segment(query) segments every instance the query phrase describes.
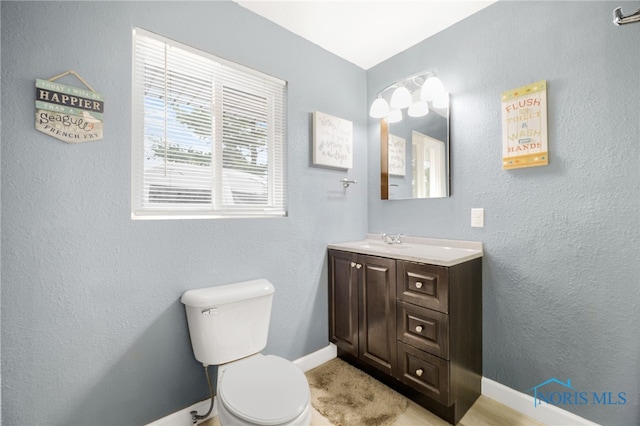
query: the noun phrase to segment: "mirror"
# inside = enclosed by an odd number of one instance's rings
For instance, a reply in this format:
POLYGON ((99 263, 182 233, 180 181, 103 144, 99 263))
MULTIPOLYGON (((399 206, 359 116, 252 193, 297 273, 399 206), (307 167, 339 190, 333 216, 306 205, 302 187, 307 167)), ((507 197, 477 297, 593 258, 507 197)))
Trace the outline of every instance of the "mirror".
POLYGON ((371 105, 369 116, 381 119, 381 199, 387 199, 441 198, 450 196, 450 170, 449 124, 450 96, 445 89, 435 70, 428 70, 410 76, 394 83, 381 90, 371 105))
POLYGON ((381 199, 441 198, 450 196, 449 117, 449 95, 443 108, 431 108, 427 116, 417 117, 411 117, 406 114, 401 121, 394 123, 389 123, 387 119, 381 119, 381 199))

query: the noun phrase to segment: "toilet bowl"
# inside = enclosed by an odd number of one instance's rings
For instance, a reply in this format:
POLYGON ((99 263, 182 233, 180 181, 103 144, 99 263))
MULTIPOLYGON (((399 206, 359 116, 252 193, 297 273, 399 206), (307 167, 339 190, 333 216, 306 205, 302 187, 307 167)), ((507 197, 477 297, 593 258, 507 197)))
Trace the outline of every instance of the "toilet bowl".
POLYGON ((276 356, 259 354, 246 359, 219 366, 218 377, 218 415, 221 425, 247 426, 252 425, 278 426, 293 425, 309 425, 311 417, 310 393, 308 383, 303 372, 288 360, 276 356))

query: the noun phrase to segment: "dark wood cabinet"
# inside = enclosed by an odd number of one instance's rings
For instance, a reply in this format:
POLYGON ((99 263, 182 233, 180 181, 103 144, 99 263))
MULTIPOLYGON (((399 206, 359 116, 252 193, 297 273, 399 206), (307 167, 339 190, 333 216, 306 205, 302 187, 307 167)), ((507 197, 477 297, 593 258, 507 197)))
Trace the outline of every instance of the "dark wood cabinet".
POLYGON ((393 374, 395 370, 395 319, 396 311, 395 293, 393 289, 393 279, 396 273, 395 260, 363 255, 358 257, 358 262, 355 267, 360 273, 359 277, 360 283, 358 287, 359 293, 359 351, 358 355, 361 360, 388 374, 393 374))
POLYGON ((329 249, 329 317, 330 341, 338 346, 338 356, 365 371, 451 423, 456 424, 480 395, 482 371, 482 258, 477 258, 451 266, 441 266, 329 249))
POLYGON ((355 268, 355 257, 352 253, 340 252, 333 252, 329 259, 330 276, 329 281, 329 297, 331 301, 329 305, 329 340, 344 351, 354 356, 358 356, 359 336, 358 314, 359 310, 358 272, 355 268))
POLYGON ((396 343, 395 326, 396 305, 394 284, 396 273, 396 260, 331 250, 329 258, 329 296, 330 300, 329 325, 330 340, 343 351, 359 359, 363 362, 387 374, 395 374, 396 343))

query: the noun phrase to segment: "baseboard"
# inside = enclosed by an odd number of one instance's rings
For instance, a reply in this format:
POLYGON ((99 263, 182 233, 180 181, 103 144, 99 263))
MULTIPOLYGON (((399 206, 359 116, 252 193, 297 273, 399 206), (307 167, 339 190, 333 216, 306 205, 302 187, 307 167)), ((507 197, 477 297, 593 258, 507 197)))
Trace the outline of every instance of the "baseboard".
MULTIPOLYGON (((147 426, 193 426, 192 422, 191 411, 196 411, 199 413, 206 413, 210 406, 211 399, 209 398, 192 405, 146 425, 147 426)), ((329 345, 319 350, 295 360, 292 362, 304 372, 308 371, 329 361, 337 356, 337 347, 330 342, 329 345)), ((217 415, 217 401, 214 400, 214 406, 211 413, 207 418, 200 421, 203 422, 217 415)))
POLYGON ((312 353, 297 359, 292 362, 297 366, 304 372, 306 372, 323 364, 337 357, 337 348, 334 343, 330 343, 325 347, 312 353))
POLYGON ((481 382, 483 395, 517 411, 533 419, 550 426, 578 425, 581 426, 598 426, 598 424, 590 421, 560 408, 556 406, 547 404, 534 406, 534 398, 531 396, 508 387, 490 379, 483 377, 481 382))

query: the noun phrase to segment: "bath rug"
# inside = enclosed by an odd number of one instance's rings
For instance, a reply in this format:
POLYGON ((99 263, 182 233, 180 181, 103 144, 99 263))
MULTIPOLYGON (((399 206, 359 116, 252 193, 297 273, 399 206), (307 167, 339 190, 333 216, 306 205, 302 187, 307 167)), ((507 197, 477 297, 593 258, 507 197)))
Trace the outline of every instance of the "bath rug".
POLYGON ((338 358, 336 358, 306 373, 309 382, 313 407, 336 426, 386 426, 392 424, 398 416, 408 408, 408 400, 401 395, 365 373, 338 358))

